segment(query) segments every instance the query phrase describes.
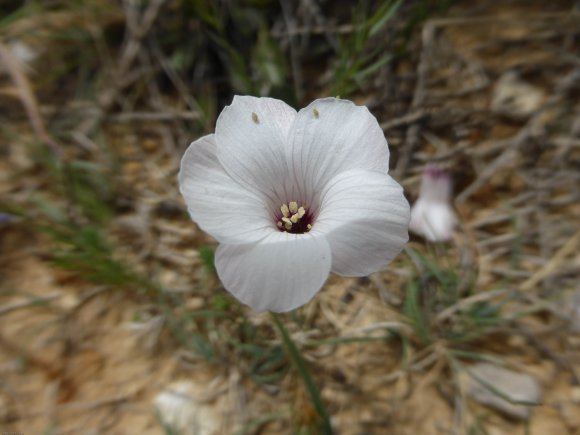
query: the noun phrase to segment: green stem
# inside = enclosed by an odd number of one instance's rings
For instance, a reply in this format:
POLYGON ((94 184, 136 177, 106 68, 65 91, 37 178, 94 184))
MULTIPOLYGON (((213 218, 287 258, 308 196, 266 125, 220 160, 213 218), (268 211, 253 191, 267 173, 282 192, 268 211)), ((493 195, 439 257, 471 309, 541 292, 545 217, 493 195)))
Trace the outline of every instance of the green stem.
POLYGON ((271 312, 272 318, 282 337, 286 351, 292 362, 302 378, 306 387, 312 403, 321 420, 322 432, 325 435, 332 435, 333 433, 329 418, 319 392, 306 363, 288 332, 283 324, 280 320, 277 314, 271 312))

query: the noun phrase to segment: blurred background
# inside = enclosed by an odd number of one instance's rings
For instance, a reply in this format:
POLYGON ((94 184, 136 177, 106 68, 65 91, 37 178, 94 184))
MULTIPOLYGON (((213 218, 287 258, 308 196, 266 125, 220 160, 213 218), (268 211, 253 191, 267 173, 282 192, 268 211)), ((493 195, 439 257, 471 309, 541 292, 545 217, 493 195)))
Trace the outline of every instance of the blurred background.
POLYGON ((497 434, 580 434, 580 4, 570 0, 493 1, 191 0, 0 0, 0 429, 5 433, 44 434, 497 434), (380 122, 391 147, 391 175, 403 185, 411 205, 418 199, 424 166, 434 164, 452 179, 454 189, 448 204, 457 222, 448 240, 426 240, 413 234, 407 248, 386 270, 361 279, 332 277, 310 304, 277 319, 253 312, 229 296, 216 277, 212 259, 216 242, 191 223, 175 182, 180 159, 189 142, 214 130, 215 118, 235 94, 278 97, 298 109, 318 97, 339 96, 367 106, 380 122))

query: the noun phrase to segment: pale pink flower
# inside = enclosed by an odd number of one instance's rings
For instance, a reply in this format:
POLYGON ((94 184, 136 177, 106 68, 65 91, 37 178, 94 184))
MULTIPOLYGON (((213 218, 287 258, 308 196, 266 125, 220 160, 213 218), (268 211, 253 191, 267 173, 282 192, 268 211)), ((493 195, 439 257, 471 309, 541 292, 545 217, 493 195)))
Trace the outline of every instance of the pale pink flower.
POLYGON ((413 232, 422 236, 431 242, 445 241, 450 239, 454 228, 457 223, 457 219, 451 204, 452 185, 450 176, 435 165, 427 165, 423 173, 419 196, 411 210, 411 218, 409 229, 413 232))
POLYGON ((256 310, 289 311, 306 303, 319 291, 331 271, 342 276, 364 276, 381 269, 399 253, 408 239, 409 206, 400 185, 387 175, 389 154, 387 141, 376 119, 367 109, 346 100, 331 98, 317 100, 298 112, 277 99, 236 96, 231 105, 224 108, 217 121, 215 133, 202 137, 190 145, 182 159, 179 183, 191 217, 200 227, 220 242, 215 259, 217 272, 225 288, 241 301, 256 310))

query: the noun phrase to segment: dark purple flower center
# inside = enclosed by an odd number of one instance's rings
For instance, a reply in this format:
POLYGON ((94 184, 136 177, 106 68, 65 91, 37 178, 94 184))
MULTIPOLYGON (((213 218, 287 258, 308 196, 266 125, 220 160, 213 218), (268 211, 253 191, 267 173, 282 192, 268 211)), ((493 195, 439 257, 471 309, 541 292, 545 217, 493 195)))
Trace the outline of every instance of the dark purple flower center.
POLYGON ((275 219, 278 229, 283 232, 287 232, 293 234, 302 234, 310 231, 314 221, 314 217, 308 206, 303 206, 293 200, 292 202, 282 204, 279 210, 275 211, 275 219))

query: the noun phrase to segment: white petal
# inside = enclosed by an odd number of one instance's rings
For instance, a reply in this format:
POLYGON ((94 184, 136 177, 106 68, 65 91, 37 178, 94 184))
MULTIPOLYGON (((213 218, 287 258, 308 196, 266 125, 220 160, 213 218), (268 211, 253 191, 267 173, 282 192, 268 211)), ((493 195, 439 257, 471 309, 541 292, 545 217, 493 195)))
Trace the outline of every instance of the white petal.
POLYGON ((410 216, 409 205, 403 194, 403 188, 388 175, 371 171, 351 170, 342 173, 333 178, 325 188, 322 196, 321 211, 314 224, 311 234, 323 233, 330 243, 332 254, 332 271, 342 276, 364 276, 382 269, 398 255, 408 240, 408 227, 410 216))
POLYGON ((388 145, 383 132, 374 116, 363 106, 357 106, 350 101, 332 98, 327 98, 314 101, 299 112, 288 136, 288 158, 291 164, 291 170, 297 180, 301 181, 305 199, 312 198, 313 190, 318 186, 322 186, 338 173, 352 169, 362 169, 387 173, 389 157, 388 145))
POLYGON ((275 230, 275 223, 269 215, 267 208, 259 194, 239 185, 227 174, 216 156, 216 145, 214 135, 207 135, 192 143, 186 151, 182 159, 180 171, 178 177, 181 191, 192 219, 205 231, 221 242, 236 243, 245 243, 258 240, 275 230))
POLYGON ((270 98, 260 98, 248 96, 235 96, 231 105, 224 108, 217 121, 215 134, 218 145, 218 158, 228 173, 240 183, 250 186, 263 192, 271 197, 275 197, 278 203, 280 199, 287 200, 279 195, 284 180, 288 171, 285 152, 288 131, 296 116, 296 111, 282 101, 270 98))
POLYGON ((451 204, 452 188, 452 181, 450 175, 441 169, 437 165, 431 164, 427 164, 423 172, 419 197, 426 200, 446 204, 451 204))
POLYGON ((219 245, 216 254, 216 269, 224 287, 242 302, 257 311, 269 310, 276 312, 284 312, 292 310, 308 302, 321 288, 329 274, 331 262, 330 248, 324 237, 314 237, 308 234, 299 235, 280 232, 271 235, 257 244, 235 245, 219 245))
POLYGON ((457 219, 451 206, 446 203, 426 200, 420 197, 413 206, 411 212, 411 221, 409 227, 411 231, 424 237, 431 242, 446 241, 450 239, 454 228, 457 222, 457 219))

